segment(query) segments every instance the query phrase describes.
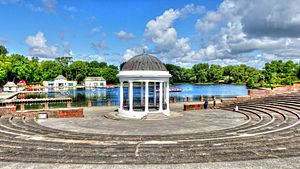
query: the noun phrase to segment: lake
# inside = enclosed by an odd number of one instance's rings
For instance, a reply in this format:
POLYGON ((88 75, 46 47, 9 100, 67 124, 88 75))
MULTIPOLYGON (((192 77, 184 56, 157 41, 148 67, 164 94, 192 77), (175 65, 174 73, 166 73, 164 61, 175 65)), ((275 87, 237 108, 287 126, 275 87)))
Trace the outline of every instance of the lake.
MULTIPOLYGON (((245 85, 217 84, 219 85, 206 85, 184 84, 170 86, 170 88, 182 89, 182 92, 170 92, 170 100, 173 100, 174 97, 176 97, 177 102, 186 101, 187 96, 191 98, 191 101, 196 100, 198 101, 200 96, 209 97, 215 96, 218 98, 222 98, 240 96, 244 96, 248 95, 248 90, 245 85)), ((82 107, 87 106, 89 100, 91 100, 93 106, 107 106, 107 99, 111 100, 111 105, 119 105, 119 88, 98 88, 96 89, 82 89, 63 91, 58 93, 38 94, 32 94, 25 96, 28 98, 36 98, 47 97, 51 98, 56 97, 70 97, 73 99, 72 106, 77 107, 82 107)), ((134 101, 136 102, 140 100, 140 87, 134 87, 134 101)), ((49 103, 49 108, 66 107, 66 103, 49 103)), ((32 109, 43 108, 43 104, 33 104, 29 105, 25 105, 26 109, 32 109)), ((149 92, 149 100, 151 103, 151 97, 153 97, 153 89, 154 88, 150 87, 149 92)), ((124 98, 128 97, 127 93, 127 87, 124 87, 124 98)))

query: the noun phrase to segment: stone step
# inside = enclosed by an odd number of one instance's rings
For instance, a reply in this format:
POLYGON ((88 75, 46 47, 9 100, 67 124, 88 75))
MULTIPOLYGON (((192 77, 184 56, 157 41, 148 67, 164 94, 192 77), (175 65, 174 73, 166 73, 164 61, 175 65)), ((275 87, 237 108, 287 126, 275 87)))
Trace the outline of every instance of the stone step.
POLYGON ((168 116, 167 116, 162 113, 149 113, 142 119, 145 120, 161 120, 168 119, 168 116))

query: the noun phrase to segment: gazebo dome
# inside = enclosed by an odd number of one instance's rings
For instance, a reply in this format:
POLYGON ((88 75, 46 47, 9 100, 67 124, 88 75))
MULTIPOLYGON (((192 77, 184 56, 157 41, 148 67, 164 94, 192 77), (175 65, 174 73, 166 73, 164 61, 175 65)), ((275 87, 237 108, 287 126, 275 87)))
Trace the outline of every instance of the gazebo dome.
POLYGON ((122 71, 167 71, 166 67, 165 66, 157 57, 145 53, 135 56, 127 61, 123 66, 122 69, 122 71))

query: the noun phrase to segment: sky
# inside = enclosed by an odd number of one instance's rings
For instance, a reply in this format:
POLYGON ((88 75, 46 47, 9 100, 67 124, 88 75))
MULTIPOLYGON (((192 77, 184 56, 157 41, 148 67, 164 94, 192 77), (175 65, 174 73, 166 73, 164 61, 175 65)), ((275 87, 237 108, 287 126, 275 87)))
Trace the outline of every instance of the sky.
POLYGON ((190 67, 197 63, 219 64, 223 66, 244 64, 258 68, 263 68, 264 64, 273 60, 291 60, 300 63, 300 0, 215 0, 113 0, 109 1, 105 0, 0 0, 0 45, 5 45, 11 54, 21 54, 27 57, 39 57, 41 61, 63 56, 72 56, 73 60, 102 61, 117 65, 144 51, 158 57, 164 62, 186 67, 190 67))

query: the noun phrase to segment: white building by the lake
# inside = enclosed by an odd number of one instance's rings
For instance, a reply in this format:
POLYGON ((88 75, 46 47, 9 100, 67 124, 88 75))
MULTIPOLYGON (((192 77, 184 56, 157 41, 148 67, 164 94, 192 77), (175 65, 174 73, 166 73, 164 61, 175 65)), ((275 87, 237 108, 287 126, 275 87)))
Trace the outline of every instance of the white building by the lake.
POLYGON ((84 84, 85 88, 97 88, 106 87, 106 80, 102 77, 86 77, 84 80, 84 84))
POLYGON ((17 90, 17 85, 13 82, 7 82, 3 87, 3 91, 6 92, 16 92, 17 90))
POLYGON ((60 75, 58 76, 52 81, 43 81, 43 86, 47 88, 57 88, 61 89, 70 88, 75 88, 77 84, 77 81, 68 81, 64 76, 60 75))

